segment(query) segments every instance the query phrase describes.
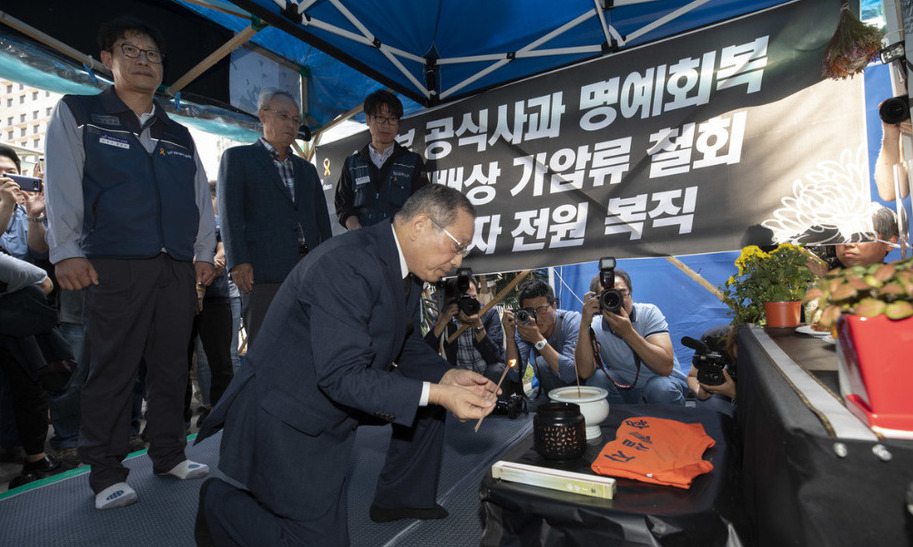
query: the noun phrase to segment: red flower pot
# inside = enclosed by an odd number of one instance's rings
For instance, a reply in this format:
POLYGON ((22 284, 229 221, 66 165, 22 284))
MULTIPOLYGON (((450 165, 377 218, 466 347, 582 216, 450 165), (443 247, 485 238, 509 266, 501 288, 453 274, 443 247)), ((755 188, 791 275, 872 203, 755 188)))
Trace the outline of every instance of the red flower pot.
POLYGON ((910 394, 910 388, 913 384, 913 317, 900 320, 892 320, 883 315, 869 318, 843 314, 838 321, 837 327, 839 339, 842 371, 846 378, 845 387, 848 392, 844 393, 848 409, 875 430, 887 436, 913 438, 913 398, 910 394))
POLYGON ((788 301, 784 302, 768 302, 764 303, 767 327, 776 328, 789 328, 796 327, 800 324, 801 302, 797 301, 788 301))

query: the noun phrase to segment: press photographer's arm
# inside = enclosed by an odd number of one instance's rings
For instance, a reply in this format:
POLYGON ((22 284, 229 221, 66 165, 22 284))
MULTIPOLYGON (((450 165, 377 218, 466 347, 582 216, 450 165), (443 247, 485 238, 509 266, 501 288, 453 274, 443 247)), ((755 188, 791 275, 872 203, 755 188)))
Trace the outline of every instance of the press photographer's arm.
POLYGON ((882 119, 882 140, 875 168, 875 179, 879 197, 886 201, 893 201, 897 196, 895 189, 894 169, 897 168, 897 180, 901 199, 905 198, 909 192, 908 174, 903 155, 902 142, 902 136, 906 135, 908 139, 911 134, 911 122, 908 115, 905 120, 895 123, 888 123, 882 119))

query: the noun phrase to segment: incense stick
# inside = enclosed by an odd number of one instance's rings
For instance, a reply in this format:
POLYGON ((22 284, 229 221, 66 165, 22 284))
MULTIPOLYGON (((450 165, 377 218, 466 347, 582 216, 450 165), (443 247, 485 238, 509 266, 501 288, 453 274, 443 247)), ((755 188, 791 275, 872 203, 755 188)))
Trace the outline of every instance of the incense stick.
MULTIPOLYGON (((496 388, 495 393, 500 389, 503 382, 507 375, 508 371, 516 366, 517 359, 511 359, 508 361, 508 365, 503 371, 496 388)), ((478 432, 483 420, 484 420, 485 416, 482 416, 478 421, 474 428, 474 432, 478 432)))

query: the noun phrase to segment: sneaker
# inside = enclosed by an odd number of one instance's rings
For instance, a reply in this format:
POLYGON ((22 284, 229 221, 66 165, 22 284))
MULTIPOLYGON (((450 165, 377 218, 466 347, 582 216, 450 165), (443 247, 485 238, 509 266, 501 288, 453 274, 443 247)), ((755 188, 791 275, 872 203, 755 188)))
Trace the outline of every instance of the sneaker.
POLYGON ((9 486, 9 490, 23 485, 61 472, 66 470, 60 463, 46 455, 44 458, 35 462, 27 462, 23 464, 23 468, 21 474, 10 481, 9 486))

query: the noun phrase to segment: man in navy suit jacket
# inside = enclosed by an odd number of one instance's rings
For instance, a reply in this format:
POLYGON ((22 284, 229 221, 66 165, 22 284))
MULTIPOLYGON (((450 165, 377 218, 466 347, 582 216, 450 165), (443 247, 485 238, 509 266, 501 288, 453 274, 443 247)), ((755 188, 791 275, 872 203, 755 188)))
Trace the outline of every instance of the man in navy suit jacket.
POLYGON ((411 323, 417 308, 422 281, 435 282, 459 265, 474 232, 474 209, 463 194, 441 185, 429 185, 412 196, 392 220, 335 237, 302 260, 282 285, 266 317, 256 345, 248 352, 248 364, 244 366, 200 430, 198 442, 224 425, 219 468, 244 489, 217 478, 202 485, 196 530, 199 545, 348 545, 346 498, 355 428, 361 423, 392 422, 394 431, 386 463, 379 479, 370 516, 377 522, 405 518, 444 518, 448 513, 435 502, 442 450, 444 407, 462 420, 482 418, 494 409, 496 385, 471 370, 450 368, 423 340, 411 323))
POLYGON ((260 95, 258 104, 264 134, 255 144, 228 149, 222 155, 218 178, 218 193, 227 266, 235 283, 248 297, 245 319, 247 333, 252 343, 276 291, 300 258, 332 235, 326 201, 316 169, 309 163, 291 152, 290 146, 296 137, 300 122, 298 104, 285 91, 265 90, 260 95))

